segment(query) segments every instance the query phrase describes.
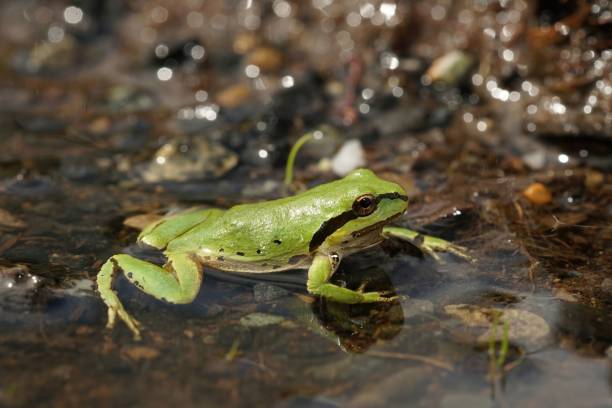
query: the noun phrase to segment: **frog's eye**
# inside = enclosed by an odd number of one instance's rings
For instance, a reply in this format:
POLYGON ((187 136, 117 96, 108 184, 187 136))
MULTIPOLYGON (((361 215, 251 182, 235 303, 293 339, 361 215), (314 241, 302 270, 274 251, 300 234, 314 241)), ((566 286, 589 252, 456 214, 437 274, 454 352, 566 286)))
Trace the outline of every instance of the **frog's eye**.
POLYGON ((377 202, 374 196, 370 194, 365 194, 358 197, 353 203, 352 207, 353 211, 357 216, 361 217, 369 215, 375 211, 377 206, 377 202))

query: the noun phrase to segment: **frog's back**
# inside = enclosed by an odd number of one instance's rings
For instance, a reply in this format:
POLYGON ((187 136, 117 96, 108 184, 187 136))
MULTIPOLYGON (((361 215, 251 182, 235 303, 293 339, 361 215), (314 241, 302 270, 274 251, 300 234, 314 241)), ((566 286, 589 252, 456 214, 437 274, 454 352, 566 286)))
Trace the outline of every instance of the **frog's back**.
POLYGON ((309 266, 310 260, 309 246, 313 235, 328 217, 328 212, 337 205, 334 199, 323 199, 314 189, 296 196, 258 203, 238 205, 227 210, 209 222, 204 222, 170 243, 167 248, 167 252, 192 252, 198 255, 205 264, 224 270, 250 272, 268 272, 309 266))
POLYGON ((307 195, 287 198, 260 203, 239 205, 231 208, 209 223, 198 226, 169 246, 169 250, 188 246, 214 257, 221 257, 225 259, 242 259, 249 262, 258 259, 266 259, 281 258, 285 256, 308 255, 310 241, 313 235, 327 218, 324 208, 330 205, 324 200, 307 195))

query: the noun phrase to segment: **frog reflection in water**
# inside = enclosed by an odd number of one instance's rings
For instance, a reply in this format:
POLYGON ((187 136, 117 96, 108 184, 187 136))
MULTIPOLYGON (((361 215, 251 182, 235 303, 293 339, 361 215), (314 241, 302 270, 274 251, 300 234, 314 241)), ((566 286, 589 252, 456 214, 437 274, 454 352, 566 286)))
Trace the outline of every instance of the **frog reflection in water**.
POLYGON ((438 238, 422 235, 407 229, 388 226, 390 222, 403 214, 407 207, 407 194, 400 185, 378 178, 371 170, 359 169, 338 180, 318 186, 295 196, 259 203, 239 205, 226 210, 214 209, 191 210, 164 218, 146 227, 137 238, 139 242, 164 251, 167 261, 163 267, 124 254, 114 255, 103 265, 97 277, 98 290, 108 309, 108 328, 112 328, 118 316, 128 326, 136 339, 140 338, 140 323, 127 313, 112 287, 113 279, 117 271, 123 271, 127 279, 147 294, 170 303, 183 304, 192 302, 199 292, 203 276, 203 265, 229 272, 256 273, 278 272, 291 269, 308 269, 307 292, 336 302, 352 304, 393 301, 396 297, 384 292, 353 290, 333 284, 330 279, 343 257, 380 243, 383 239, 391 237, 412 241, 419 237, 419 248, 435 256, 433 251, 447 251, 468 259, 464 249, 438 238))

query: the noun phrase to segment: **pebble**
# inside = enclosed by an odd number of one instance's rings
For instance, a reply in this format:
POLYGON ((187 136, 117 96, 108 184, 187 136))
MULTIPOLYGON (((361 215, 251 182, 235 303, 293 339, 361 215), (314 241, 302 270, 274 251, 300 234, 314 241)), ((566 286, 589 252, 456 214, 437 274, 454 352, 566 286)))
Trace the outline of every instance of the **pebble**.
POLYGON ((612 278, 606 278, 602 281, 601 285, 601 289, 605 292, 612 295, 612 278))
POLYGON ((400 302, 402 306, 403 311, 404 319, 409 319, 413 317, 425 314, 430 314, 434 312, 434 306, 433 302, 427 300, 408 298, 402 298, 400 302))
POLYGON ((132 360, 137 361, 154 359, 158 357, 160 353, 158 349, 152 347, 144 346, 135 346, 131 347, 127 347, 122 350, 123 354, 132 360))
POLYGON ((525 310, 509 308, 508 309, 480 307, 475 305, 461 304, 449 305, 444 307, 445 312, 449 315, 461 320, 465 324, 470 327, 477 329, 476 343, 483 345, 489 344, 494 316, 498 315, 498 326, 496 332, 496 340, 501 341, 503 334, 503 326, 502 322, 508 322, 509 326, 508 339, 510 343, 516 344, 521 346, 528 350, 534 350, 539 349, 550 342, 551 338, 551 329, 547 322, 541 317, 531 312, 525 310))
POLYGON ((260 68, 262 71, 267 72, 276 71, 282 67, 283 60, 283 56, 277 49, 267 46, 263 46, 255 49, 246 56, 245 63, 247 65, 254 65, 260 68))
POLYGON ((251 94, 251 90, 249 86, 243 83, 239 83, 230 86, 226 88, 219 92, 216 96, 216 100, 218 104, 222 107, 227 108, 234 108, 239 106, 245 103, 249 98, 251 94))
POLYGON ((234 51, 238 54, 245 54, 253 49, 256 45, 258 41, 257 36, 252 33, 240 33, 236 35, 233 46, 234 51))
POLYGON ((7 211, 1 208, 0 209, 0 228, 4 227, 14 229, 21 229, 26 227, 25 221, 24 222, 7 211))
POLYGON ((139 230, 143 230, 147 226, 159 220, 161 217, 160 215, 152 213, 145 214, 140 214, 126 218, 123 222, 125 226, 139 230))
POLYGON ((345 142, 333 158, 331 163, 332 171, 338 176, 344 176, 353 170, 361 167, 366 166, 365 153, 360 141, 356 139, 352 139, 345 142))
POLYGON ((245 327, 254 328, 258 328, 273 325, 277 325, 283 322, 285 319, 281 316, 264 313, 254 312, 242 317, 240 320, 240 324, 245 327))
POLYGON ((553 293, 556 298, 567 302, 571 302, 573 303, 578 302, 578 299, 572 294, 564 288, 555 288, 553 289, 553 293))
POLYGON ((267 302, 285 297, 290 293, 283 288, 265 283, 259 283, 254 286, 253 290, 254 296, 255 301, 259 303, 267 302))
POLYGON ((585 177, 585 182, 584 180, 585 185, 589 190, 593 191, 598 189, 604 181, 604 174, 596 170, 587 170, 585 177))
POLYGON ((158 150, 150 163, 141 170, 141 175, 146 182, 200 180, 221 177, 236 166, 238 162, 238 156, 220 144, 212 143, 200 138, 190 143, 180 143, 176 141, 169 142, 158 150))
POLYGON ((544 205, 550 203, 552 200, 552 195, 550 191, 544 184, 540 183, 532 183, 522 192, 523 196, 533 204, 538 205, 544 205))
POLYGON ((454 85, 466 75, 473 62, 473 58, 468 54, 459 50, 453 50, 435 59, 427 70, 426 75, 430 80, 432 82, 440 81, 450 85, 454 85))
POLYGON ((31 273, 26 265, 18 264, 11 266, 0 266, 0 293, 17 290, 23 290, 28 291, 36 288, 41 281, 39 277, 31 273))

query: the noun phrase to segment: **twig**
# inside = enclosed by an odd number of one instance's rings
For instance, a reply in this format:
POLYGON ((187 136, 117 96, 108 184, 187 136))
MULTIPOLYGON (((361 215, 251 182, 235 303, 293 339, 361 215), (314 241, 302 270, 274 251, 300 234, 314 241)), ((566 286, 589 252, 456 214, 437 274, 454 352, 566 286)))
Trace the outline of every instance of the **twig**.
POLYGON ((454 371, 454 367, 450 364, 433 358, 415 354, 395 352, 384 351, 376 350, 369 350, 366 354, 370 356, 403 360, 415 361, 423 363, 443 369, 450 371, 454 371))

